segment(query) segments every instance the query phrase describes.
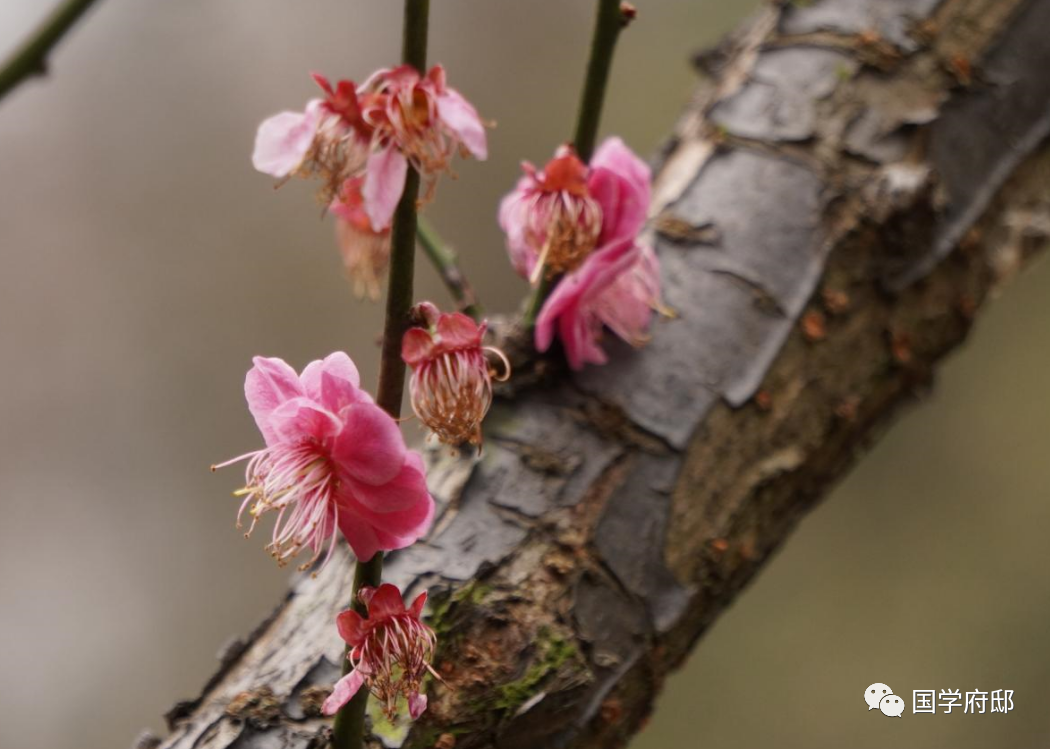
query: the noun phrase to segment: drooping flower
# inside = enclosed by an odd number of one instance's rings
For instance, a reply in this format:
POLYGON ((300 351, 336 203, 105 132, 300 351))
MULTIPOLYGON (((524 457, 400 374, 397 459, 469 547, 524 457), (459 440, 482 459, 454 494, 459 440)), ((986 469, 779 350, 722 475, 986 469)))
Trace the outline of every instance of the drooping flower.
POLYGON ((643 226, 650 199, 651 177, 649 168, 618 138, 609 138, 597 149, 589 166, 584 164, 569 145, 561 146, 541 172, 528 162, 523 163, 524 174, 513 191, 504 198, 499 209, 499 222, 507 236, 507 247, 513 266, 518 273, 536 283, 544 269, 552 276, 573 271, 596 249, 627 236, 635 237, 643 226))
POLYGON ((458 152, 464 156, 469 154, 480 160, 487 159, 487 142, 484 125, 474 107, 457 91, 447 86, 444 68, 437 64, 423 77, 413 66, 403 65, 395 68, 377 71, 361 86, 362 116, 374 131, 373 140, 374 151, 370 157, 363 191, 367 210, 375 228, 388 225, 402 193, 409 164, 420 173, 426 186, 424 201, 431 196, 439 174, 450 170, 451 157, 458 152))
POLYGON ((426 327, 414 327, 405 332, 402 343, 402 358, 413 370, 410 382, 410 398, 413 409, 422 422, 446 444, 459 445, 465 442, 480 446, 482 439, 481 424, 492 403, 492 380, 496 374, 486 358, 486 351, 501 360, 504 369, 496 376, 500 381, 509 377, 510 367, 506 357, 497 349, 481 345, 488 323, 479 324, 463 313, 441 313, 432 303, 424 302, 416 306, 416 315, 425 322, 426 327))
POLYGON ((349 646, 347 657, 354 668, 336 683, 332 693, 321 706, 324 715, 333 715, 355 695, 362 685, 366 685, 380 702, 387 718, 395 720, 398 698, 404 696, 407 700, 411 719, 417 719, 427 708, 427 696, 421 693, 422 680, 428 672, 441 680, 431 665, 436 646, 435 632, 420 620, 427 596, 426 591, 418 595, 407 610, 400 590, 392 584, 382 584, 377 588, 365 587, 360 590, 359 599, 367 606, 367 618, 352 610, 341 611, 336 621, 339 634, 349 646))
POLYGON ((368 560, 377 552, 407 547, 428 531, 435 507, 427 488, 420 454, 407 450, 396 422, 361 389, 357 369, 346 353, 335 352, 322 361, 313 361, 299 375, 281 359, 256 357, 244 383, 248 406, 265 440, 266 447, 223 463, 219 468, 246 459, 245 486, 235 494, 244 498, 238 514, 238 526, 246 508, 253 519, 245 536, 250 535, 261 515, 276 510, 277 518, 268 550, 281 566, 305 548, 313 550, 313 557, 299 569, 307 569, 328 548, 327 562, 335 545, 337 528, 344 535, 359 560, 368 560))
POLYGON ((362 177, 363 207, 377 233, 388 227, 403 190, 409 164, 419 171, 427 187, 426 196, 431 195, 439 173, 450 170, 450 158, 457 152, 483 160, 488 156, 484 125, 474 108, 457 90, 447 87, 444 69, 437 64, 423 77, 413 67, 407 65, 378 71, 359 87, 344 79, 333 88, 328 79, 318 73, 313 75, 326 97, 309 101, 303 112, 283 112, 264 121, 258 130, 252 161, 258 170, 283 180, 293 176, 322 178, 321 200, 330 204, 348 178, 362 177))
POLYGON ((381 282, 386 272, 390 258, 390 226, 376 232, 364 209, 361 188, 363 180, 360 176, 346 180, 341 191, 329 207, 329 212, 336 216, 336 234, 345 269, 352 286, 354 295, 358 298, 367 297, 373 301, 378 300, 381 290, 381 282))
POLYGON ((586 363, 603 364, 608 360, 600 344, 604 325, 632 345, 639 346, 648 339, 647 332, 653 311, 663 309, 660 299, 659 263, 651 247, 639 244, 630 236, 619 240, 593 253, 581 267, 563 277, 545 302, 537 318, 535 330, 535 343, 538 350, 547 351, 556 335, 560 338, 570 367, 579 371, 586 363))
POLYGON ((321 197, 325 204, 333 200, 346 180, 364 171, 370 151, 373 134, 372 129, 361 116, 361 105, 353 81, 340 80, 334 88, 325 76, 315 72, 312 77, 322 89, 326 97, 309 100, 303 112, 284 111, 269 118, 258 127, 253 155, 253 164, 256 169, 284 181, 293 176, 305 178, 317 177, 322 181, 321 197))

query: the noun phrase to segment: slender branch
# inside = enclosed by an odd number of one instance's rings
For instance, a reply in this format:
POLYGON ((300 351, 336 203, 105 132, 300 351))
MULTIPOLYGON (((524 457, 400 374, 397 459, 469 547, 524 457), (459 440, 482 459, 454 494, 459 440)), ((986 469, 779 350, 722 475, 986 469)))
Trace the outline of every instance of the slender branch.
MULTIPOLYGON (((410 167, 403 193, 394 214, 391 241, 391 256, 386 311, 377 396, 377 404, 397 419, 400 415, 406 365, 401 358, 401 342, 405 331, 409 325, 409 311, 413 302, 415 239, 417 231, 417 216, 416 209, 420 180, 418 172, 410 167)), ((416 68, 421 73, 425 73, 429 8, 429 0, 405 0, 402 51, 402 61, 416 68)))
MULTIPOLYGON (((615 47, 620 31, 624 24, 624 18, 621 12, 621 0, 598 0, 598 8, 584 85, 580 99, 574 139, 574 147, 580 159, 587 163, 593 154, 615 47)), ((547 278, 546 274, 541 274, 541 281, 534 290, 523 316, 524 325, 528 330, 533 327, 544 302, 557 283, 557 279, 547 278)))
POLYGON ((410 168, 402 197, 395 212, 391 243, 391 260, 383 340, 381 352, 380 371, 376 403, 397 419, 400 415, 401 404, 404 385, 405 364, 401 358, 401 341, 409 323, 409 312, 413 299, 413 284, 416 224, 415 206, 420 182, 418 173, 410 168))
POLYGON ((97 0, 68 0, 53 11, 27 40, 8 58, 0 69, 0 100, 25 80, 33 76, 47 74, 47 57, 51 50, 75 24, 80 18, 97 0))
POLYGON ((545 274, 541 274, 540 281, 530 297, 523 318, 524 324, 527 329, 533 328, 537 319, 544 302, 555 285, 555 280, 545 274))
MULTIPOLYGON (((401 357, 401 341, 409 323, 409 313, 413 300, 415 241, 417 230, 416 206, 420 183, 419 173, 411 167, 406 178, 404 191, 395 211, 391 237, 391 256, 385 319, 376 403, 395 419, 400 417, 406 367, 401 357)), ((402 62, 411 65, 421 72, 425 72, 429 7, 429 0, 405 0, 402 51, 402 62)), ((350 701, 337 713, 333 728, 333 744, 336 749, 358 749, 363 746, 364 724, 369 691, 361 688, 350 701)), ((378 586, 381 581, 383 555, 378 551, 370 561, 357 563, 352 591, 351 607, 361 614, 367 613, 358 595, 362 586, 378 586)), ((343 675, 350 668, 349 659, 343 658, 343 675)))
POLYGON ((589 162, 594 149, 615 46, 623 23, 620 7, 620 0, 599 0, 599 6, 592 40, 585 81, 578 112, 574 142, 577 154, 582 161, 589 162))
POLYGON ((472 287, 459 266, 456 253, 445 245, 428 222, 420 215, 417 219, 417 238, 421 247, 435 268, 460 310, 478 321, 483 313, 482 307, 477 301, 472 287))

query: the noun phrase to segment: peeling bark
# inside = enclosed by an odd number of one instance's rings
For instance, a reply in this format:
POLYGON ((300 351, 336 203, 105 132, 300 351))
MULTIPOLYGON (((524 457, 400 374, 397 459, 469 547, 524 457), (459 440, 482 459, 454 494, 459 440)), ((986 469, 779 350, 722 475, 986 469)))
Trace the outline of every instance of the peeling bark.
MULTIPOLYGON (((434 592, 431 621, 443 639, 437 665, 451 688, 431 684, 431 709, 411 728, 374 722, 375 740, 390 747, 605 747, 625 744, 648 712, 662 680, 896 412, 927 387, 938 360, 963 340, 981 303, 1045 244, 1050 228, 1050 81, 1049 0, 827 0, 765 7, 751 23, 698 62, 709 72, 659 162, 652 236, 662 262, 667 303, 678 317, 657 323, 650 346, 638 352, 610 342, 611 364, 571 376, 550 360, 533 363, 517 392, 505 391, 489 416, 484 457, 430 454, 430 483, 441 513, 431 539, 388 559, 385 577, 401 586, 434 592)), ((218 749, 321 746, 327 741, 327 722, 317 716, 318 703, 337 676, 342 648, 331 623, 350 589, 350 561, 342 554, 315 579, 304 578, 249 640, 231 649, 199 698, 173 709, 166 747, 218 749)))

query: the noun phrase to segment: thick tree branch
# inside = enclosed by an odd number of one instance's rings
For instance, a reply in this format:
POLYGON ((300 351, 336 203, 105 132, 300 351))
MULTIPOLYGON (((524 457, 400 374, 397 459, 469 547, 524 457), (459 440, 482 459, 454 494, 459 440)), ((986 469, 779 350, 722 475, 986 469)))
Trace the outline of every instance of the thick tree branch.
POLYGON ((47 74, 47 58, 53 48, 97 0, 67 0, 48 16, 33 34, 12 55, 0 68, 0 99, 7 95, 11 90, 30 77, 47 74))
MULTIPOLYGON (((1049 0, 824 0, 809 6, 771 6, 703 63, 713 71, 680 123, 659 167, 653 222, 668 303, 679 315, 658 325, 646 350, 614 347, 612 363, 571 377, 550 361, 540 361, 517 392, 503 393, 488 422, 485 457, 431 455, 430 483, 443 512, 428 543, 391 556, 385 575, 400 586, 438 589, 431 619, 443 641, 438 667, 451 687, 432 686, 429 712, 407 734, 377 722, 373 728, 387 746, 607 747, 621 745, 636 731, 663 679, 903 403, 927 387, 937 361, 963 340, 982 301, 1045 244, 1050 227, 1050 150, 1045 146, 1050 110, 1049 0)), ((304 579, 243 647, 232 652, 198 699, 172 711, 171 749, 317 746, 326 740, 327 723, 315 717, 319 700, 338 674, 340 652, 330 633, 351 568, 338 558, 315 580, 304 579)))

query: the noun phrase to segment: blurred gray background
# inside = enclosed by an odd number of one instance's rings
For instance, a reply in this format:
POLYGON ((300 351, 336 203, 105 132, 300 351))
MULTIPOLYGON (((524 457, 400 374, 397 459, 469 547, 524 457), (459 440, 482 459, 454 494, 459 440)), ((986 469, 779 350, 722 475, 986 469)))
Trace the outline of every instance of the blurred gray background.
MULTIPOLYGON (((242 399, 242 377, 255 353, 282 356, 298 367, 337 348, 351 352, 368 380, 374 379, 380 309, 351 299, 333 243, 331 222, 321 220, 309 186, 294 183, 275 193, 269 179, 252 171, 249 156, 257 121, 316 95, 308 70, 358 78, 397 58, 400 3, 386 1, 103 0, 53 57, 53 78, 24 86, 0 104, 0 425, 0 745, 6 749, 127 747, 142 727, 163 728, 162 711, 200 688, 223 641, 248 630, 275 604, 289 577, 234 529, 236 468, 213 476, 207 466, 260 444, 242 399)), ((946 367, 933 400, 905 418, 797 534, 730 613, 720 620, 683 672, 671 679, 636 747, 1024 747, 1046 745, 1050 688, 1047 461, 1050 269, 1027 273, 980 323, 972 344, 946 367), (1014 689, 1015 711, 1006 715, 911 715, 911 689, 1014 689), (866 712, 861 692, 874 681, 886 682, 910 703, 901 721, 866 712)), ((520 158, 542 161, 570 134, 593 6, 586 0, 439 0, 432 5, 431 55, 487 118, 496 119, 489 163, 462 163, 459 181, 444 180, 428 215, 460 254, 490 311, 510 311, 525 288, 508 267, 495 219, 496 200, 515 182, 520 158)), ((688 55, 737 23, 754 2, 640 0, 640 18, 621 41, 603 124, 645 155, 657 148, 692 90, 688 55)), ((11 49, 52 5, 41 0, 0 2, 0 55, 11 49)), ((447 301, 433 273, 421 264, 418 296, 447 301)))

